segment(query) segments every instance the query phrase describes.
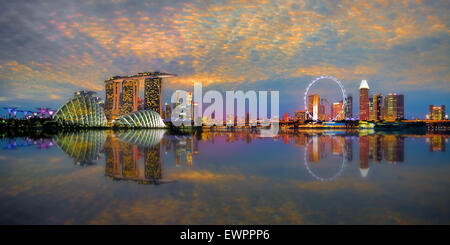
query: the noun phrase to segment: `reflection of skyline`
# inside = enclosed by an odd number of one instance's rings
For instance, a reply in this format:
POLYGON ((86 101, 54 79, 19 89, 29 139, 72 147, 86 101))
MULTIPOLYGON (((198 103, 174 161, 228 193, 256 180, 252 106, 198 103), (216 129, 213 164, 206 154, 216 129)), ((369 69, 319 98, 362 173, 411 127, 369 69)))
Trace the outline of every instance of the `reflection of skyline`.
POLYGON ((19 141, 19 142, 15 139, 9 139, 4 149, 11 150, 17 149, 17 148, 33 146, 33 145, 37 146, 37 149, 47 149, 52 147, 55 146, 53 139, 49 138, 31 139, 33 138, 26 138, 24 139, 19 141))
MULTIPOLYGON (((171 182, 170 180, 164 180, 162 174, 161 143, 152 141, 151 145, 143 146, 139 146, 128 141, 125 141, 115 134, 109 134, 106 140, 104 151, 106 160, 105 171, 105 175, 114 179, 115 180, 129 180, 144 184, 157 184, 171 182), (143 160, 143 166, 139 163, 142 158, 143 160)), ((133 138, 126 138, 132 140, 133 138)))
POLYGON ((439 151, 444 153, 446 148, 445 145, 448 140, 448 136, 440 135, 427 135, 426 138, 426 142, 430 143, 429 144, 429 151, 432 152, 439 151))
POLYGON ((59 147, 74 160, 76 165, 87 166, 95 164, 96 160, 100 159, 100 152, 102 151, 106 136, 106 131, 98 130, 93 131, 89 131, 73 132, 62 133, 54 136, 54 140, 59 147))
MULTIPOLYGON (((5 149, 12 149, 28 145, 49 145, 56 144, 64 152, 73 159, 76 165, 88 166, 97 163, 105 155, 105 175, 115 180, 128 180, 140 183, 164 183, 170 181, 164 179, 163 164, 163 156, 173 156, 175 167, 185 166, 194 167, 196 157, 200 152, 199 145, 203 142, 208 144, 225 145, 240 141, 250 145, 254 141, 266 140, 249 131, 231 131, 220 132, 210 131, 198 133, 194 135, 165 135, 165 130, 109 131, 94 130, 90 131, 70 132, 58 134, 52 139, 10 139, 2 142, 6 145, 5 149)), ((368 176, 371 163, 402 163, 405 159, 405 139, 415 135, 377 133, 373 134, 362 132, 343 133, 319 131, 306 131, 294 133, 283 133, 274 138, 274 142, 279 140, 282 145, 291 144, 305 149, 305 160, 312 166, 322 166, 323 162, 336 161, 336 156, 341 157, 344 162, 351 162, 353 158, 353 143, 357 142, 360 175, 364 177, 368 176)), ((448 135, 427 134, 423 136, 429 145, 429 152, 439 151, 445 152, 448 135)))

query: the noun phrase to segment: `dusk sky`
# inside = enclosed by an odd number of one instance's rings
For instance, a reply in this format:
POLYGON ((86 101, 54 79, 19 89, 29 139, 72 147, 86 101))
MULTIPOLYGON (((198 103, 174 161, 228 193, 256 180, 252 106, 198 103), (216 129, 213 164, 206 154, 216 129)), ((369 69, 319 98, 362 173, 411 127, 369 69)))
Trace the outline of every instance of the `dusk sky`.
POLYGON ((303 93, 308 83, 317 76, 330 75, 339 79, 354 98, 354 104, 358 103, 358 88, 362 78, 368 81, 371 94, 395 92, 405 94, 405 117, 424 117, 430 104, 450 106, 450 48, 449 26, 450 0, 386 1, 331 1, 317 0, 267 1, 263 0, 235 1, 140 1, 128 0, 98 1, 20 1, 1 1, 2 13, 0 20, 0 106, 14 106, 27 109, 43 106, 55 109, 73 96, 73 92, 84 89, 97 91, 99 96, 104 98, 104 80, 115 75, 129 75, 147 71, 159 71, 178 74, 177 78, 164 80, 164 103, 175 89, 192 89, 193 82, 203 82, 205 92, 209 89, 230 90, 280 90, 280 113, 303 109, 303 93))

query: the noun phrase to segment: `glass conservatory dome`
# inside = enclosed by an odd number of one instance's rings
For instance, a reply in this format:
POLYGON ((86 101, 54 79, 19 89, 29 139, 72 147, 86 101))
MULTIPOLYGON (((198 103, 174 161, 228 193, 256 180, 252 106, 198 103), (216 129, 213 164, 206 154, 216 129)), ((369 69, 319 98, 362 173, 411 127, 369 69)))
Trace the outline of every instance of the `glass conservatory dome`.
POLYGON ((76 92, 74 98, 69 101, 65 104, 54 114, 53 119, 55 121, 74 126, 89 127, 103 127, 107 125, 107 120, 103 109, 100 105, 100 99, 93 96, 94 92, 79 91, 81 92, 76 92))
POLYGON ((139 128, 162 128, 166 127, 166 126, 158 113, 154 111, 150 110, 139 110, 141 111, 136 111, 119 117, 116 119, 116 123, 120 126, 124 127, 139 128))

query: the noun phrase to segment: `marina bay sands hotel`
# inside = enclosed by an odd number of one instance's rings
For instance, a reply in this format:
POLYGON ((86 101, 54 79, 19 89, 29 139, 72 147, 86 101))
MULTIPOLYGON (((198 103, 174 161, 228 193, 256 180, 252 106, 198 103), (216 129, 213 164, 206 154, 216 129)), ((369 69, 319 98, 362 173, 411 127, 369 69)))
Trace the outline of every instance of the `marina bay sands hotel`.
POLYGON ((170 74, 158 72, 146 72, 130 76, 116 76, 106 80, 105 83, 105 89, 106 95, 104 108, 106 117, 109 122, 120 116, 128 114, 138 110, 139 104, 139 88, 141 83, 144 82, 144 93, 143 110, 151 110, 161 114, 162 79, 177 76, 174 74, 170 74))

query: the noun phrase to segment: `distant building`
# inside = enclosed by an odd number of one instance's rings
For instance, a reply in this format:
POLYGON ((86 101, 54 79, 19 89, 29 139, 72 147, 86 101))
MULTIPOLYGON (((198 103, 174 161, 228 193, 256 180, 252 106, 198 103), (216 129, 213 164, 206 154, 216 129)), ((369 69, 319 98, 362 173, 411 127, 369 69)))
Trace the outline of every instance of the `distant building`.
POLYGON ((171 117, 171 107, 166 101, 164 108, 164 119, 170 119, 171 117))
POLYGON ((431 105, 430 104, 429 109, 428 119, 433 120, 445 120, 446 118, 446 116, 445 105, 437 106, 431 105))
POLYGON ((343 120, 344 118, 344 111, 342 111, 343 101, 339 101, 341 102, 336 102, 332 104, 331 109, 331 119, 334 120, 343 120))
POLYGON ((320 98, 317 94, 313 94, 308 97, 308 111, 311 117, 312 117, 311 119, 316 121, 321 119, 320 108, 320 98))
POLYGON ((371 107, 370 111, 369 120, 374 121, 379 121, 383 120, 382 112, 383 110, 382 101, 382 97, 384 97, 380 94, 374 94, 373 98, 372 99, 371 107))
POLYGON ((305 110, 297 110, 293 113, 295 113, 294 119, 295 121, 299 121, 300 123, 304 123, 308 118, 307 114, 305 110))
POLYGON ((326 98, 324 99, 320 99, 320 108, 319 112, 320 116, 320 120, 325 121, 330 121, 332 119, 331 116, 332 113, 331 110, 327 110, 328 106, 330 105, 327 99, 326 98))
POLYGON ((353 101, 352 96, 348 96, 346 99, 344 111, 345 115, 345 118, 348 119, 353 118, 352 107, 353 109, 353 101))
POLYGON ((390 93, 385 97, 384 101, 383 114, 383 119, 387 121, 391 121, 400 120, 404 119, 404 95, 395 93, 390 93))
POLYGON ((284 117, 283 121, 288 122, 289 122, 289 113, 284 113, 284 117))
POLYGON ((366 80, 362 80, 359 90, 359 120, 361 120, 365 121, 369 120, 369 88, 368 84, 366 80))

